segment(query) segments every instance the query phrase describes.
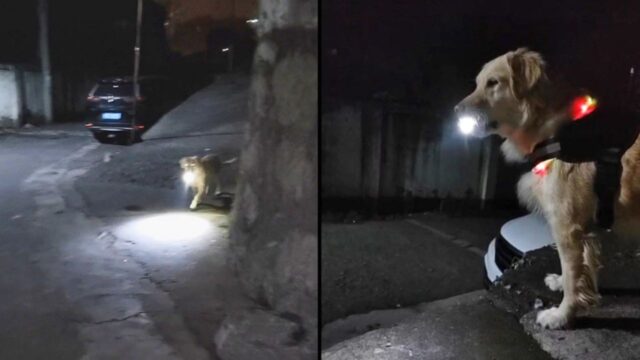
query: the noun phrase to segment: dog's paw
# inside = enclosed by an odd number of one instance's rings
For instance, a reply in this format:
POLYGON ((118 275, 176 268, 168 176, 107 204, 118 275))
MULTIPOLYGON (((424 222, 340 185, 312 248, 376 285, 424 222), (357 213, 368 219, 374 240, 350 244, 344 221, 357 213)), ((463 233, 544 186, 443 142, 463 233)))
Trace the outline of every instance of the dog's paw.
POLYGON ((536 322, 544 329, 560 329, 565 328, 568 326, 570 318, 566 312, 561 310, 556 307, 552 307, 541 311, 537 314, 537 318, 536 322))
POLYGON ((563 291, 562 276, 557 274, 547 274, 547 275, 544 280, 545 283, 548 288, 553 291, 563 291))

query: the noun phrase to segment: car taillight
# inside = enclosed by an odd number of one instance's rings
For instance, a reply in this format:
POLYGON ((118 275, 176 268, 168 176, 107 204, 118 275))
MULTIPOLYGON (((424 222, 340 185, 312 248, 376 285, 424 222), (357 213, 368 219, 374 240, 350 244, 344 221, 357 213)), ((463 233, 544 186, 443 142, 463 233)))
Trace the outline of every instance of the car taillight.
POLYGON ((136 128, 139 129, 144 129, 144 125, 136 125, 136 128))
POLYGON ((94 125, 92 123, 89 123, 85 124, 85 127, 91 127, 94 125))
POLYGON ((143 96, 139 96, 135 99, 137 99, 137 101, 144 101, 146 98, 143 96))
POLYGON ((95 96, 88 96, 86 100, 90 102, 92 102, 99 101, 99 97, 95 96))

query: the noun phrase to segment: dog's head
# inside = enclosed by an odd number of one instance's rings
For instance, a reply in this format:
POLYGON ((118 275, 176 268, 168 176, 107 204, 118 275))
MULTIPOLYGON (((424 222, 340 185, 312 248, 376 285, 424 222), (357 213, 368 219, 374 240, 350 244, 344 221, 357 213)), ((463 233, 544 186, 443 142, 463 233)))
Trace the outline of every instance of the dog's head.
POLYGON ((200 159, 196 156, 188 156, 190 157, 185 157, 181 158, 179 162, 180 166, 183 170, 188 170, 192 169, 196 167, 200 164, 200 159))
POLYGON ((538 98, 541 88, 546 82, 545 63, 540 54, 524 48, 519 48, 496 58, 485 64, 476 79, 476 89, 455 107, 455 112, 459 117, 467 115, 479 119, 479 133, 485 135, 496 133, 503 137, 508 138, 519 128, 527 127, 529 122, 533 119, 536 105, 540 102, 538 98))

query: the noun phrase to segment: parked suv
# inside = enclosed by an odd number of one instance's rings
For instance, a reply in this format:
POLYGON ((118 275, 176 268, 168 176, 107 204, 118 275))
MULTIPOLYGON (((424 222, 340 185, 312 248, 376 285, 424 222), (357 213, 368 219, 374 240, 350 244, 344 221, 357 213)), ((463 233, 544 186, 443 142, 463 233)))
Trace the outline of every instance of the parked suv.
POLYGON ((140 95, 135 105, 134 85, 131 77, 118 77, 101 79, 92 89, 88 95, 86 109, 86 126, 98 141, 103 142, 110 140, 119 140, 125 143, 129 143, 133 140, 139 140, 141 134, 151 126, 167 111, 170 104, 169 83, 167 78, 155 76, 139 77, 140 95), (134 113, 134 103, 136 108, 134 113))
POLYGON ((500 278, 505 270, 509 268, 513 263, 523 258, 525 253, 550 245, 554 243, 550 229, 546 221, 541 215, 535 214, 530 214, 506 222, 501 228, 500 232, 492 241, 489 245, 488 250, 484 258, 486 275, 485 282, 487 286, 500 278))

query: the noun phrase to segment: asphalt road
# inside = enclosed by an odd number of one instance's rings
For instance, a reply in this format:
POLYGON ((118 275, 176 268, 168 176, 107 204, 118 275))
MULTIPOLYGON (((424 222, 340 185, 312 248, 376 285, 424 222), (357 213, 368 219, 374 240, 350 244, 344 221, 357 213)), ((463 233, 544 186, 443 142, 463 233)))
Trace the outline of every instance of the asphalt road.
POLYGON ((228 134, 214 137, 182 138, 137 144, 130 147, 100 144, 87 135, 49 135, 35 132, 29 135, 0 134, 0 203, 0 359, 216 359, 212 335, 228 311, 247 305, 227 264, 227 214, 207 211, 186 212, 189 194, 177 182, 179 171, 176 159, 182 156, 221 151, 231 156, 239 151, 242 134, 228 134))
POLYGON ((469 246, 475 242, 468 241, 461 246, 461 239, 446 237, 447 230, 442 231, 442 226, 425 221, 425 226, 419 226, 422 222, 413 219, 405 220, 366 222, 358 224, 322 224, 322 240, 321 249, 322 323, 324 324, 345 316, 375 310, 411 306, 419 303, 441 299, 483 288, 483 247, 492 239, 487 237, 484 244, 469 246))
POLYGON ((483 257, 489 243, 507 219, 498 217, 477 217, 453 218, 440 214, 422 214, 388 221, 372 221, 353 224, 322 223, 321 262, 322 348, 337 347, 322 356, 334 359, 392 359, 401 358, 399 353, 386 353, 394 342, 391 338, 409 339, 418 334, 414 339, 399 346, 409 355, 427 359, 454 358, 487 358, 476 354, 481 350, 503 354, 502 358, 510 358, 505 352, 530 348, 534 357, 540 354, 527 336, 519 333, 515 346, 485 347, 483 341, 489 345, 493 340, 477 335, 486 332, 498 337, 512 333, 518 326, 516 319, 503 314, 493 325, 485 321, 500 312, 486 301, 474 301, 460 313, 459 299, 477 297, 469 294, 482 294, 484 271, 483 257), (454 325, 462 336, 468 336, 475 345, 462 352, 457 352, 445 335, 454 325), (441 304, 438 311, 420 316, 424 308, 437 303, 441 304), (381 348, 377 340, 369 342, 373 333, 386 334, 381 348), (443 350, 438 354, 426 355, 436 349, 443 350), (424 329, 415 331, 417 323, 424 329), (408 324, 406 329, 398 325, 408 324), (375 348, 375 356, 369 352, 375 348))
POLYGON ((37 225, 35 215, 37 208, 33 196, 20 190, 23 183, 30 174, 52 162, 69 155, 84 144, 89 143, 88 139, 71 138, 54 140, 46 139, 21 138, 13 136, 0 136, 0 147, 2 151, 0 158, 0 173, 2 177, 0 184, 0 269, 0 317, 2 321, 0 328, 0 358, 44 358, 50 355, 63 359, 79 358, 82 353, 82 342, 79 338, 79 333, 72 321, 76 318, 74 308, 65 295, 63 288, 51 282, 45 270, 39 265, 43 258, 55 245, 52 238, 42 234, 47 229, 37 225))

